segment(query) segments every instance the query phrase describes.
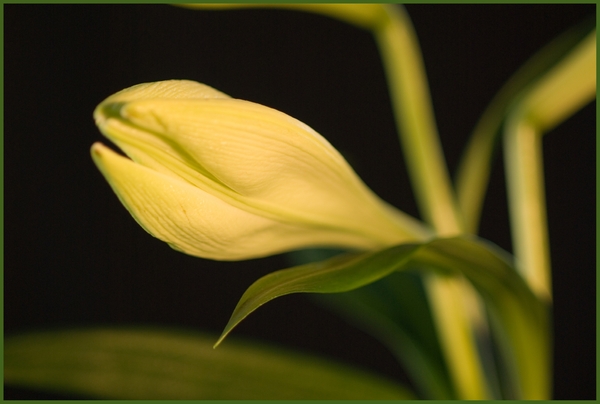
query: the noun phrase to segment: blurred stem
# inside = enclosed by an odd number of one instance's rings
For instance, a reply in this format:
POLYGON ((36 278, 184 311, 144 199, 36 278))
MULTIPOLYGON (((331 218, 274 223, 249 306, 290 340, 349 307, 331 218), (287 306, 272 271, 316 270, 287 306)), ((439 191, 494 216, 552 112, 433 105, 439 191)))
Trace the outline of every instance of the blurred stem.
POLYGON ((422 215, 426 221, 434 225, 438 234, 446 236, 454 235, 460 232, 461 223, 437 130, 422 58, 416 37, 409 19, 402 7, 385 6, 388 17, 375 27, 375 37, 380 49, 389 84, 390 94, 394 108, 395 116, 413 185, 422 215))
MULTIPOLYGON (((299 6, 308 11, 318 12, 338 18, 372 31, 381 53, 397 125, 408 169, 421 213, 427 222, 432 224, 439 236, 450 236, 462 233, 462 222, 456 202, 437 131, 421 54, 411 23, 403 8, 392 5, 315 5, 299 6)), ((429 275, 424 278, 442 348, 456 389, 457 397, 461 399, 484 399, 490 396, 474 336, 478 330, 488 328, 477 294, 467 282, 461 279, 443 278, 437 275, 429 275)))
MULTIPOLYGON (((377 4, 297 4, 293 5, 231 5, 231 7, 270 7, 303 10, 327 15, 372 31, 380 50, 389 85, 389 89, 401 142, 419 207, 425 220, 433 226, 438 236, 450 236, 462 233, 463 226, 438 136, 421 54, 410 20, 401 6, 377 4)), ((490 396, 474 337, 478 330, 488 327, 477 295, 470 285, 461 279, 451 279, 433 275, 425 277, 425 283, 432 306, 439 339, 459 399, 484 399, 490 396)), ((230 6, 218 5, 217 9, 230 6)), ((203 8, 207 5, 196 5, 203 8)))
POLYGON ((593 28, 595 21, 587 20, 581 24, 569 30, 551 42, 526 62, 503 86, 486 109, 474 129, 459 165, 456 175, 456 188, 458 204, 464 221, 466 232, 476 234, 478 230, 482 207, 491 170, 493 153, 500 138, 503 125, 512 103, 525 88, 552 68, 582 40, 593 28))
POLYGON ((596 35, 594 31, 560 63, 537 83, 515 107, 508 119, 504 136, 505 160, 512 235, 517 266, 536 295, 548 303, 552 300, 550 259, 545 200, 542 149, 542 135, 596 97, 596 35))
MULTIPOLYGON (((462 224, 438 136, 421 54, 411 23, 403 8, 385 4, 386 18, 380 20, 374 27, 374 34, 382 55, 383 63, 388 78, 390 92, 404 153, 419 206, 426 221, 432 224, 439 236, 452 236, 462 232, 462 224)), ((432 275, 425 278, 426 285, 441 343, 459 399, 489 399, 489 392, 474 337, 478 327, 485 328, 486 324, 478 297, 470 285, 461 279, 453 279, 432 275)))

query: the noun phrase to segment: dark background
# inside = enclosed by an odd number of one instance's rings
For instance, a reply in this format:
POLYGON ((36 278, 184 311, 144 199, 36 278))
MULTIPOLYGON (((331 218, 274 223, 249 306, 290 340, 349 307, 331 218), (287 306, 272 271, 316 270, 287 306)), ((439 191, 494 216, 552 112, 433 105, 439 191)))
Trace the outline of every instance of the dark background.
MULTIPOLYGON (((160 5, 4 5, 5 71, 5 212, 4 335, 30 330, 89 325, 150 324, 220 332, 243 291, 263 274, 288 266, 283 256, 235 263, 215 262, 182 255, 145 233, 126 212, 92 163, 88 148, 102 138, 90 117, 95 106, 110 94, 140 82, 182 78, 203 82, 233 96, 271 106, 300 119, 322 134, 349 159, 357 172, 378 195, 408 213, 418 216, 400 151, 379 55, 369 33, 329 18, 301 12, 269 10, 195 11, 160 5)), ((453 172, 467 138, 479 115, 500 86, 531 54, 568 27, 595 13, 595 5, 497 5, 491 6, 407 5, 422 47, 443 144, 449 166, 453 172)), ((545 137, 545 158, 555 301, 555 398, 595 399, 595 266, 595 102, 545 137)), ((402 369, 383 346, 301 295, 284 297, 263 307, 239 326, 232 335, 258 339, 333 358, 403 380, 402 369)), ((481 234, 510 251, 502 162, 498 157, 484 211, 481 234)), ((54 398, 15 389, 7 389, 5 398, 54 398)))

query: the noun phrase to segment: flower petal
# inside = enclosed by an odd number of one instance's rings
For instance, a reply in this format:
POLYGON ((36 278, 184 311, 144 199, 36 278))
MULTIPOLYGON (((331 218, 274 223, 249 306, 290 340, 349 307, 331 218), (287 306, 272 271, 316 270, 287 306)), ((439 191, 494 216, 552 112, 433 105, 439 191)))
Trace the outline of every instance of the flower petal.
POLYGON ((229 98, 229 96, 209 86, 194 81, 186 80, 167 80, 163 81, 138 84, 120 91, 112 95, 103 101, 103 104, 128 102, 133 100, 156 99, 204 99, 229 98))
POLYGON ((92 145, 91 153, 94 161, 124 205, 140 225, 152 235, 166 242, 175 249, 191 255, 220 260, 237 260, 255 258, 310 246, 353 247, 363 249, 374 248, 373 241, 344 232, 290 225, 252 214, 232 206, 210 194, 183 181, 157 172, 119 155, 100 143, 92 145))
POLYGON ((107 99, 96 109, 96 119, 101 130, 135 161, 167 175, 180 178, 232 205, 254 214, 284 222, 339 229, 372 239, 381 246, 423 238, 426 232, 412 219, 384 203, 367 188, 337 151, 322 137, 308 126, 276 110, 246 101, 231 99, 207 86, 187 81, 169 81, 160 86, 133 87, 131 95, 125 90, 107 99), (162 94, 178 94, 174 98, 162 94))

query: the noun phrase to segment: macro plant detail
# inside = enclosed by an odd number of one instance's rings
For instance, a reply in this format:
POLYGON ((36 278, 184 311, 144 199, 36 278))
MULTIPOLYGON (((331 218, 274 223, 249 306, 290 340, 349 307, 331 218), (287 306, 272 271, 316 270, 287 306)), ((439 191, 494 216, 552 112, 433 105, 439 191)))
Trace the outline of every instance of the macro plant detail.
MULTIPOLYGON (((335 148, 306 124, 270 107, 231 97, 207 85, 187 80, 170 80, 134 85, 103 100, 93 113, 98 129, 127 156, 123 156, 98 142, 91 147, 92 159, 126 209, 147 232, 185 254, 217 260, 243 260, 314 247, 345 249, 344 253, 273 272, 254 282, 241 297, 219 340, 211 341, 226 353, 220 365, 235 370, 255 367, 274 383, 257 384, 251 396, 236 397, 232 387, 219 390, 210 379, 210 369, 189 369, 189 398, 324 398, 547 399, 552 396, 551 319, 552 298, 541 157, 541 135, 596 98, 595 26, 583 23, 544 48, 508 81, 491 103, 475 129, 453 185, 445 165, 417 40, 409 19, 401 6, 374 5, 308 5, 272 6, 321 13, 372 31, 382 56, 401 143, 423 222, 384 202, 367 187, 335 148), (293 367, 292 362, 265 353, 265 361, 227 357, 227 337, 239 322, 267 302, 290 293, 319 293, 341 316, 354 317, 393 351, 411 377, 412 389, 341 369, 304 365, 298 372, 319 388, 296 386, 279 390, 274 386, 293 377, 276 369, 293 367), (495 144, 502 140, 514 246, 514 257, 476 234, 495 144)), ((181 337, 141 332, 120 334, 102 329, 95 333, 43 334, 7 342, 9 380, 105 395, 100 383, 66 376, 71 381, 40 377, 33 357, 41 357, 42 367, 61 366, 55 357, 46 357, 40 346, 53 346, 75 370, 82 362, 66 348, 67 341, 82 358, 93 354, 92 346, 107 354, 120 343, 141 342, 135 356, 158 357, 167 366, 179 365, 175 348, 158 349, 152 338, 168 347, 185 342, 199 363, 213 355, 181 337), (116 341, 113 347, 98 335, 109 335, 116 341)), ((123 381, 112 380, 112 391, 128 398, 179 397, 176 390, 154 386, 139 396, 132 395, 123 381)), ((142 370, 128 365, 119 369, 125 380, 142 370)), ((235 387, 225 371, 218 383, 235 387)), ((260 352, 257 347, 238 347, 244 353, 260 352)), ((215 6, 187 5, 201 9, 215 6)))
POLYGON ((94 160, 124 204, 145 229, 178 250, 201 257, 225 260, 248 259, 313 245, 368 249, 424 238, 428 231, 415 220, 381 201, 361 182, 345 161, 327 141, 307 126, 277 111, 245 101, 230 99, 220 92, 195 82, 173 80, 139 85, 108 98, 96 109, 95 118, 101 131, 124 150, 138 166, 97 144, 92 148, 94 160))

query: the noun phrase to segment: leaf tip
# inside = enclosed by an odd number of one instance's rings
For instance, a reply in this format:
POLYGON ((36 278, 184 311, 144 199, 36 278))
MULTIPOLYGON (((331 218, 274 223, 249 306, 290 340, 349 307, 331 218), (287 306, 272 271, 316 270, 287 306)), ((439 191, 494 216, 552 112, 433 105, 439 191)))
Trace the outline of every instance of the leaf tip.
POLYGON ((221 335, 218 339, 213 346, 213 349, 216 349, 224 340, 229 333, 230 329, 225 329, 221 335))

